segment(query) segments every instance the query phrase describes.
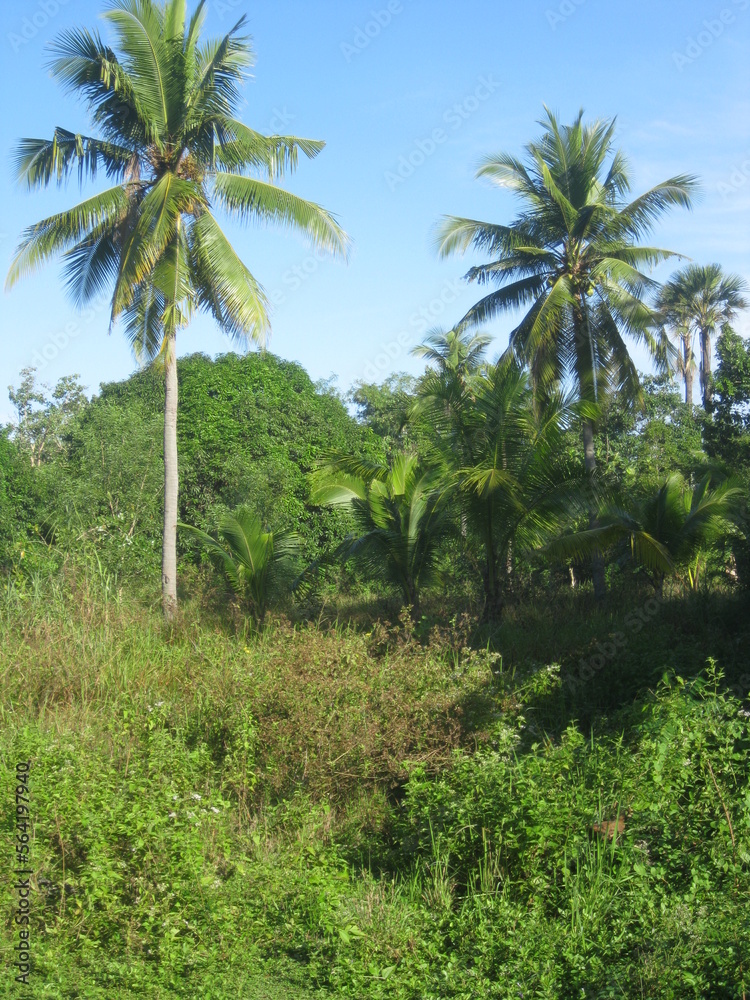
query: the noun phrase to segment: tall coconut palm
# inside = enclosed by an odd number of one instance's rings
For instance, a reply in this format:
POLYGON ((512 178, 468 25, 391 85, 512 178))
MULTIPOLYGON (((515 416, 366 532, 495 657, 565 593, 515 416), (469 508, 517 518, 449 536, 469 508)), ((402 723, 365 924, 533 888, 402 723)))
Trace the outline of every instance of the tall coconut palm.
MULTIPOLYGON (((465 276, 479 285, 499 285, 469 310, 459 325, 476 326, 504 312, 524 309, 524 314, 510 334, 509 352, 529 366, 536 392, 542 395, 560 384, 571 383, 580 399, 595 403, 603 393, 617 387, 636 397, 639 392, 638 376, 623 335, 646 348, 657 360, 664 361, 665 344, 653 332, 654 314, 644 300, 644 293, 656 286, 644 271, 675 253, 639 243, 662 214, 673 206, 689 207, 696 179, 687 175, 674 176, 631 201, 625 200, 631 186, 623 152, 613 150, 614 120, 584 124, 582 111, 570 126, 561 126, 547 109, 541 137, 527 145, 525 162, 505 152, 486 157, 476 175, 514 192, 525 203, 522 211, 508 226, 449 216, 443 219, 437 232, 437 248, 441 256, 475 250, 490 255, 490 261, 472 267, 465 276)), ((592 476, 596 467, 593 416, 581 420, 585 468, 592 476)), ((603 565, 594 566, 594 586, 599 597, 604 593, 603 565)))
POLYGON ((733 319, 738 310, 747 308, 748 303, 742 294, 748 291, 748 284, 736 274, 724 274, 719 264, 705 265, 690 264, 679 270, 662 288, 657 298, 657 307, 663 315, 664 321, 681 338, 683 353, 680 371, 685 381, 687 403, 692 404, 692 345, 696 334, 700 344, 700 382, 703 405, 707 411, 711 411, 713 395, 711 376, 712 362, 712 340, 717 330, 733 319))
POLYGON ((244 17, 222 38, 202 40, 206 3, 202 0, 188 19, 185 0, 114 0, 102 15, 114 33, 114 48, 97 33, 83 28, 64 31, 53 44, 52 74, 66 89, 85 99, 95 135, 82 135, 57 127, 51 139, 23 139, 17 150, 17 176, 31 189, 65 183, 75 171, 81 184, 104 173, 113 185, 78 204, 26 229, 7 278, 8 287, 52 257, 62 254, 67 287, 77 305, 84 305, 106 289, 111 293, 111 324, 120 318, 139 363, 159 359, 165 370, 164 470, 165 474, 162 586, 164 613, 170 618, 176 611, 176 534, 178 491, 176 418, 178 398, 176 336, 197 309, 209 313, 228 335, 244 346, 250 339, 262 344, 269 328, 267 300, 261 285, 237 255, 212 211, 216 205, 239 219, 276 223, 303 231, 317 246, 344 255, 348 240, 334 218, 319 206, 280 189, 274 182, 295 168, 300 152, 311 159, 322 150, 324 143, 292 136, 265 136, 238 120, 242 83, 253 56, 249 38, 243 35, 244 17))

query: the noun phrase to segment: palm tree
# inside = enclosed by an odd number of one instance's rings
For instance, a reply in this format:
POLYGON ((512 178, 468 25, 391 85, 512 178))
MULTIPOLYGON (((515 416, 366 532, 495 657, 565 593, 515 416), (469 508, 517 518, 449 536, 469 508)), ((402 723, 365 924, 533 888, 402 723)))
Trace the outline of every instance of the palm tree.
POLYGON ((102 15, 114 31, 117 48, 111 48, 95 30, 69 29, 53 43, 52 75, 68 90, 85 99, 96 135, 84 135, 57 128, 51 139, 22 139, 17 150, 17 176, 32 190, 56 181, 61 186, 75 170, 81 184, 104 173, 113 185, 68 210, 45 219, 25 230, 7 279, 7 288, 55 255, 63 256, 67 287, 77 305, 83 306, 104 289, 111 289, 111 324, 120 319, 139 363, 159 359, 165 370, 164 466, 165 470, 162 594, 166 617, 176 613, 176 532, 178 492, 176 416, 178 398, 176 335, 198 308, 212 315, 224 332, 244 346, 250 339, 262 344, 269 329, 266 297, 260 284, 237 255, 212 212, 214 204, 239 219, 279 223, 302 231, 319 247, 344 255, 348 240, 334 218, 321 207, 280 189, 274 182, 295 168, 300 152, 311 159, 322 150, 324 143, 292 136, 265 136, 237 119, 245 70, 253 63, 250 39, 243 35, 244 16, 223 38, 201 41, 207 2, 201 0, 188 20, 185 0, 114 0, 102 15))
POLYGON ((472 334, 465 330, 451 330, 447 332, 435 327, 428 334, 424 342, 412 349, 412 355, 426 359, 430 364, 418 384, 416 397, 408 413, 408 419, 412 421, 424 414, 432 435, 437 434, 438 454, 437 458, 440 463, 447 446, 454 458, 459 455, 468 457, 466 436, 472 407, 472 384, 483 362, 486 349, 492 338, 480 332, 472 334))
POLYGON ((514 362, 500 362, 478 374, 461 390, 437 376, 424 384, 417 406, 435 428, 437 448, 432 460, 442 466, 447 491, 482 550, 483 620, 500 620, 510 587, 513 552, 534 550, 563 524, 584 493, 579 467, 572 466, 563 458, 562 435, 576 415, 578 404, 559 395, 550 398, 543 411, 535 407, 528 373, 514 362))
POLYGON ((451 527, 448 509, 442 501, 439 478, 435 471, 422 469, 417 456, 401 454, 395 457, 390 466, 347 456, 338 456, 315 476, 312 503, 349 508, 354 518, 357 530, 338 547, 336 555, 342 559, 358 558, 375 574, 382 576, 400 589, 404 603, 412 608, 412 617, 417 621, 420 610, 420 589, 439 580, 438 560, 440 543, 448 536, 451 527))
POLYGON ((486 349, 493 339, 489 335, 479 332, 473 334, 460 330, 451 330, 446 333, 441 328, 435 328, 429 331, 424 342, 411 350, 412 355, 426 359, 428 363, 432 363, 439 373, 452 372, 456 377, 463 378, 469 373, 475 371, 483 360, 486 349))
POLYGON ((645 569, 657 593, 661 594, 665 576, 675 573, 679 565, 686 566, 691 588, 697 586, 700 549, 730 531, 743 491, 738 482, 729 479, 712 488, 710 474, 705 476, 691 491, 680 474, 673 474, 667 478, 655 493, 624 505, 610 507, 602 515, 596 528, 561 537, 548 547, 550 554, 577 559, 609 546, 625 543, 632 558, 645 569))
MULTIPOLYGON (((523 317, 510 334, 509 353, 530 367, 535 392, 541 397, 561 384, 572 384, 579 398, 595 404, 603 393, 620 388, 636 399, 640 385, 623 334, 664 362, 665 344, 652 331, 654 315, 644 300, 644 293, 656 285, 643 271, 676 254, 667 250, 638 244, 661 215, 672 206, 689 207, 695 179, 686 175, 675 176, 629 202, 624 199, 631 187, 623 152, 612 152, 615 121, 600 121, 584 125, 582 111, 571 125, 562 127, 547 109, 542 137, 526 146, 526 163, 504 152, 485 158, 476 174, 514 192, 525 202, 522 212, 507 226, 451 216, 444 217, 437 234, 437 249, 442 257, 472 249, 491 255, 489 262, 472 267, 465 276, 479 285, 501 286, 475 303, 458 326, 477 326, 506 311, 524 309, 523 317)), ((591 477, 596 469, 592 412, 581 420, 585 467, 591 477)), ((594 589, 599 597, 605 590, 603 565, 594 566, 594 589)))
POLYGON ((293 533, 265 532, 258 517, 245 506, 239 506, 233 514, 224 514, 219 520, 215 537, 197 528, 181 523, 179 527, 191 534, 219 561, 233 590, 247 607, 257 623, 262 624, 266 612, 269 590, 276 570, 281 562, 287 560, 298 551, 299 543, 297 535, 293 533))
POLYGON ((674 330, 682 341, 683 351, 680 372, 685 380, 686 402, 692 405, 692 370, 694 366, 692 346, 696 333, 699 339, 701 352, 700 381, 703 405, 707 412, 711 412, 713 396, 711 373, 712 339, 717 329, 732 321, 737 311, 746 308, 749 304, 742 294, 748 290, 748 284, 736 274, 724 274, 719 264, 703 265, 689 264, 677 272, 661 289, 657 298, 657 308, 663 317, 663 322, 674 330))

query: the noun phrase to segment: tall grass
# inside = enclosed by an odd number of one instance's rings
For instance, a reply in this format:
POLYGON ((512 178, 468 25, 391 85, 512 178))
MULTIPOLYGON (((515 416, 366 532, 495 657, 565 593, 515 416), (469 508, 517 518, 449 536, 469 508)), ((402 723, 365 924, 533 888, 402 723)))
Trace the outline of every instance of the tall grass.
MULTIPOLYGON (((261 634, 235 633, 194 599, 173 626, 126 594, 94 563, 55 579, 6 588, 0 609, 2 836, 7 858, 13 845, 12 764, 32 760, 34 995, 64 998, 287 996, 457 997, 741 997, 750 967, 747 901, 750 885, 750 744, 739 609, 729 600, 701 606, 670 601, 585 683, 567 684, 585 654, 623 626, 623 603, 577 616, 567 607, 513 613, 495 636, 472 631, 470 620, 354 624, 273 620, 261 634)), ((2 874, 5 905, 0 957, 8 968, 14 939, 10 869, 2 874)), ((7 976, 0 995, 17 996, 7 976)))

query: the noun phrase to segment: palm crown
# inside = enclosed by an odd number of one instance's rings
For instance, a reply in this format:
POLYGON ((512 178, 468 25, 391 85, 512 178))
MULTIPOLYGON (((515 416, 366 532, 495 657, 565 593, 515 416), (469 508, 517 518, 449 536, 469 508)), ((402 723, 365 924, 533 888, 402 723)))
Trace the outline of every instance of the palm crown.
POLYGON ((733 319, 737 311, 747 307, 747 300, 742 296, 747 290, 747 283, 737 275, 724 273, 719 264, 704 265, 690 264, 679 270, 660 290, 657 303, 663 322, 677 332, 683 343, 683 358, 679 369, 686 382, 686 402, 692 403, 692 381, 690 368, 692 363, 692 342, 697 333, 701 348, 700 379, 704 406, 710 408, 712 399, 711 370, 711 341, 717 330, 733 319))
POLYGON ((491 261, 471 267, 466 278, 481 285, 500 285, 473 306, 461 322, 472 326, 488 321, 503 311, 524 308, 526 313, 511 334, 510 350, 530 365, 534 381, 541 386, 572 380, 580 394, 595 399, 601 389, 614 384, 638 393, 638 377, 622 335, 627 334, 658 356, 662 347, 651 331, 652 312, 643 301, 643 292, 655 284, 644 271, 673 254, 665 249, 636 245, 666 209, 674 205, 688 206, 695 179, 686 175, 673 177, 632 201, 623 200, 630 188, 626 160, 620 151, 612 152, 614 122, 604 121, 584 126, 581 112, 571 126, 562 127, 548 110, 541 139, 526 145, 526 163, 504 152, 485 158, 476 174, 516 193, 526 203, 523 212, 508 226, 449 216, 444 218, 438 230, 437 245, 441 256, 473 249, 491 255, 491 261))
MULTIPOLYGON (((526 146, 526 163, 505 152, 485 158, 477 174, 515 192, 524 201, 524 209, 510 225, 491 224, 465 218, 445 217, 438 230, 437 247, 442 256, 471 249, 491 254, 491 261, 471 267, 466 278, 480 284, 501 286, 474 304, 458 327, 480 324, 507 310, 524 309, 524 316, 511 333, 508 354, 529 367, 535 392, 541 398, 571 384, 580 400, 596 404, 603 393, 618 389, 635 399, 640 393, 639 379, 623 335, 644 346, 664 366, 670 353, 667 337, 655 335, 655 316, 643 295, 656 284, 644 271, 675 253, 639 243, 662 213, 674 204, 688 207, 695 180, 686 174, 671 178, 631 201, 624 200, 631 188, 625 159, 621 151, 612 152, 614 121, 583 124, 581 112, 570 126, 560 126, 553 114, 547 110, 542 137, 526 146)), ((581 420, 586 472, 592 475, 596 467, 593 417, 581 420)), ((597 558, 594 567, 594 590, 600 598, 605 590, 604 570, 597 558)))
POLYGON ((8 286, 52 256, 63 253, 68 289, 80 305, 112 286, 111 319, 124 318, 129 339, 139 360, 152 358, 162 350, 164 335, 186 323, 195 308, 209 312, 231 337, 262 340, 268 329, 267 301, 262 288, 239 258, 212 213, 214 203, 236 216, 293 225, 329 251, 346 251, 346 238, 333 217, 320 207, 277 188, 273 182, 295 167, 299 152, 314 158, 325 144, 289 136, 266 137, 235 118, 241 98, 240 86, 253 57, 248 38, 242 36, 243 17, 224 38, 201 43, 200 32, 206 11, 202 0, 188 21, 185 0, 172 0, 163 7, 148 0, 118 0, 103 15, 116 33, 118 52, 107 46, 97 31, 70 28, 53 43, 52 76, 86 100, 98 136, 77 135, 58 127, 51 139, 22 139, 17 152, 18 175, 32 188, 63 181, 76 169, 81 182, 103 172, 115 184, 78 205, 27 228, 9 273, 8 286))

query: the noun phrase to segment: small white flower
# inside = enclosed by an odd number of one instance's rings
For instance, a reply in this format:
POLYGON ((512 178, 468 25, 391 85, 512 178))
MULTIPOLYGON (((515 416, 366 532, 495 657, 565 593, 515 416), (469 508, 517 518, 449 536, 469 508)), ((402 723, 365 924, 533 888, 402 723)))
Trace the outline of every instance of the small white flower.
POLYGON ((177 817, 177 813, 175 812, 171 812, 167 815, 169 815, 169 818, 175 818, 177 817))
POLYGON ((750 718, 750 711, 742 709, 740 709, 738 714, 742 717, 746 718, 750 718))
POLYGON ((192 819, 196 818, 195 817, 195 813, 191 811, 188 811, 187 814, 188 817, 192 819))
POLYGON ((202 797, 200 794, 196 793, 191 793, 191 797, 195 800, 200 801, 202 797))
POLYGON ((211 811, 216 814, 220 814, 220 810, 216 807, 211 807, 211 811))

